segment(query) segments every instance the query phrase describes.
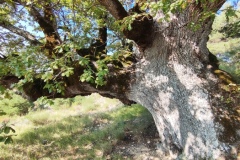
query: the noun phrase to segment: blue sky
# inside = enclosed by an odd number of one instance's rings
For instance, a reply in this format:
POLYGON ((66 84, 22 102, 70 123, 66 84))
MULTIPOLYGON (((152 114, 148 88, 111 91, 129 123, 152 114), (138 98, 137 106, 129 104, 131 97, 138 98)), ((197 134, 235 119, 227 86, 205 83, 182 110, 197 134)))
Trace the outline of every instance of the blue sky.
POLYGON ((238 3, 240 1, 238 0, 229 0, 227 1, 233 4, 234 3, 238 3))
POLYGON ((231 3, 230 4, 235 6, 236 8, 237 6, 237 5, 240 0, 227 0, 227 3, 231 3))
MULTIPOLYGON (((43 37, 45 35, 41 32, 37 32, 37 33, 33 31, 32 32, 33 28, 32 26, 28 26, 27 29, 29 31, 32 33, 36 34, 35 35, 43 37)), ((227 0, 227 2, 225 2, 235 6, 235 8, 239 7, 237 5, 239 1, 240 3, 240 0, 227 0)), ((222 11, 217 12, 219 13, 222 11)))

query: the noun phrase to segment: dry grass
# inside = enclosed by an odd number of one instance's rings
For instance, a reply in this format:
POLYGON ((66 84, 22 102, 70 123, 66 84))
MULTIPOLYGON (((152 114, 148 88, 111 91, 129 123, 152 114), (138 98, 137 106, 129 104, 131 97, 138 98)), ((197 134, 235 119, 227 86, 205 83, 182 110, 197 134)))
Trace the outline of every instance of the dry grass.
POLYGON ((14 143, 7 145, 0 144, 0 158, 7 159, 64 159, 124 159, 123 155, 114 152, 115 146, 121 143, 126 137, 130 133, 136 137, 135 140, 137 140, 138 135, 142 134, 147 127, 153 123, 150 113, 145 109, 138 105, 126 106, 122 106, 120 102, 116 100, 103 98, 96 94, 86 97, 76 97, 69 106, 69 100, 57 99, 55 104, 47 109, 30 112, 28 115, 21 117, 16 117, 10 120, 10 122, 15 124, 15 128, 17 132, 18 136, 14 137, 14 143), (68 103, 65 107, 63 106, 64 102, 68 103), (60 104, 60 107, 56 106, 60 104))

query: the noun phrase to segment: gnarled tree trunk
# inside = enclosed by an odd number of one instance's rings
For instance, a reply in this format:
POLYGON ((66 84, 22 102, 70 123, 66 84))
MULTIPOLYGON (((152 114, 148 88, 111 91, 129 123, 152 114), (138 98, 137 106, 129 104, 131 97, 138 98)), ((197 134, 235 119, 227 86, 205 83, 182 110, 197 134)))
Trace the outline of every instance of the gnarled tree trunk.
MULTIPOLYGON (((205 22, 197 32, 185 25, 184 13, 171 22, 163 25, 156 24, 153 38, 153 42, 151 46, 143 51, 139 51, 138 55, 144 55, 136 65, 136 69, 134 77, 135 81, 131 84, 131 88, 128 95, 129 99, 137 102, 146 107, 151 113, 155 121, 162 143, 160 148, 165 152, 170 153, 174 158, 183 156, 189 159, 216 159, 226 152, 226 146, 230 141, 230 137, 237 141, 237 136, 235 131, 228 131, 235 134, 223 135, 225 125, 220 122, 218 117, 220 113, 214 112, 217 108, 221 108, 221 105, 215 103, 218 92, 218 79, 212 72, 215 68, 217 64, 212 64, 209 60, 209 51, 206 44, 211 31, 212 19, 205 22)), ((234 125, 230 121, 228 125, 234 125)))
MULTIPOLYGON (((213 57, 206 45, 211 29, 213 18, 202 19, 203 12, 209 11, 213 12, 218 10, 225 0, 217 0, 215 1, 189 1, 189 5, 181 12, 177 12, 171 16, 169 21, 159 23, 159 19, 164 15, 159 11, 154 18, 146 14, 139 14, 132 23, 131 30, 124 30, 123 32, 126 37, 136 42, 136 49, 133 57, 131 57, 132 65, 126 67, 114 68, 114 65, 109 64, 109 74, 106 80, 108 84, 96 87, 94 84, 83 83, 79 81, 79 77, 83 72, 84 68, 80 66, 78 61, 73 60, 72 65, 74 69, 74 74, 69 77, 60 77, 61 82, 64 82, 65 88, 65 94, 53 93, 49 93, 47 89, 44 89, 45 82, 41 79, 36 79, 22 87, 26 95, 29 99, 34 100, 41 96, 48 96, 49 98, 62 97, 71 97, 77 95, 85 95, 97 92, 105 96, 118 98, 126 103, 136 102, 147 108, 151 113, 155 121, 161 140, 160 148, 163 152, 170 153, 173 158, 187 157, 185 159, 216 159, 230 151, 230 145, 239 143, 239 118, 236 122, 235 112, 220 100, 223 92, 219 84, 219 79, 212 72, 219 67, 212 62, 213 57), (192 22, 198 22, 201 18, 200 28, 191 28, 189 24, 192 22)), ((53 58, 55 47, 62 43, 55 26, 54 15, 50 4, 45 4, 45 12, 43 17, 32 5, 30 12, 43 29, 46 37, 46 43, 43 47, 49 50, 47 57, 53 58)), ((118 0, 97 0, 118 20, 122 20, 129 15, 122 5, 118 0)), ((95 54, 95 51, 103 52, 106 46, 107 35, 107 31, 104 26, 99 32, 99 40, 88 48, 84 48, 77 51, 80 56, 85 56, 85 54, 95 54)), ((15 28, 8 24, 0 23, 1 26, 15 33, 36 44, 41 44, 30 34, 24 37, 27 33, 22 30, 16 32, 15 28)), ((13 75, 9 75, 0 78, 0 85, 10 88, 11 84, 17 82, 20 78, 13 75)), ((93 67, 97 58, 93 57, 91 61, 93 67)), ((58 54, 59 58, 64 54, 58 54)), ((6 56, 2 59, 7 61, 6 56)))

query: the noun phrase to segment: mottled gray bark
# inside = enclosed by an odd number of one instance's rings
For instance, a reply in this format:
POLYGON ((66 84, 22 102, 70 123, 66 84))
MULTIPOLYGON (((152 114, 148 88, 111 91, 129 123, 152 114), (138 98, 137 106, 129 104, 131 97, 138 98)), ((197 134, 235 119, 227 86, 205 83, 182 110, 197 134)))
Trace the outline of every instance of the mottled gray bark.
MULTIPOLYGON (((228 127, 231 125, 228 120, 219 118, 219 113, 226 112, 222 106, 222 102, 217 100, 222 96, 219 94, 218 79, 212 72, 218 65, 212 65, 209 59, 209 52, 206 46, 208 36, 211 32, 212 18, 204 19, 197 30, 191 29, 189 23, 198 21, 206 7, 210 11, 216 11, 223 4, 224 0, 197 2, 192 3, 183 11, 171 16, 169 21, 159 23, 158 19, 165 16, 159 11, 154 19, 149 15, 139 15, 132 24, 132 30, 123 30, 126 37, 135 41, 137 45, 135 54, 138 59, 133 58, 132 63, 129 67, 117 69, 109 64, 109 74, 107 80, 107 85, 97 87, 94 85, 79 82, 79 77, 83 72, 83 68, 78 65, 74 65, 74 74, 67 78, 62 78, 66 85, 65 94, 50 94, 47 90, 42 87, 46 84, 41 80, 37 79, 31 84, 24 85, 24 90, 29 99, 34 100, 43 95, 50 98, 63 97, 71 97, 77 95, 85 95, 97 92, 105 96, 114 97, 118 98, 126 103, 137 102, 147 108, 151 113, 154 119, 161 139, 161 143, 159 147, 164 152, 170 153, 173 159, 179 158, 182 156, 188 159, 216 159, 227 150, 230 143, 240 141, 236 131, 240 132, 239 125, 228 127), (219 108, 223 111, 218 112, 219 108)), ((100 4, 106 7, 117 20, 122 19, 129 15, 117 0, 99 0, 100 4)), ((0 84, 8 88, 20 79, 11 75, 0 79, 0 84)), ((39 17, 39 23, 42 18, 43 17, 39 17)), ((50 27, 51 34, 53 28, 50 27)))
MULTIPOLYGON (((191 30, 186 24, 184 17, 173 17, 174 20, 170 23, 156 24, 155 36, 152 46, 142 52, 136 54, 142 57, 141 61, 136 65, 135 83, 131 84, 131 90, 129 94, 129 99, 137 102, 146 107, 151 113, 155 121, 161 140, 161 149, 165 152, 170 153, 173 158, 184 156, 188 159, 212 158, 216 159, 224 153, 224 146, 227 146, 221 142, 218 136, 219 134, 217 128, 222 127, 215 123, 215 116, 212 109, 213 107, 211 103, 210 95, 214 92, 213 88, 218 82, 217 78, 211 73, 211 65, 208 59, 209 52, 206 45, 211 28, 212 20, 202 25, 200 29, 196 31, 191 30)), ((157 16, 160 17, 160 12, 157 16)))

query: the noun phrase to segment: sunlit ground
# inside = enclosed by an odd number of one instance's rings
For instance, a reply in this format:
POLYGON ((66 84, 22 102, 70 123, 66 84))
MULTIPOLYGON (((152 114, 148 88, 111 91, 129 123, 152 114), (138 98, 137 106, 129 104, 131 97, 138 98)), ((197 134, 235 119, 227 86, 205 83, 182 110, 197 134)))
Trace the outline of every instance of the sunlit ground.
POLYGON ((125 106, 117 100, 104 98, 97 94, 94 94, 86 97, 80 97, 80 96, 70 99, 56 99, 54 105, 45 107, 41 109, 37 108, 33 109, 26 116, 11 116, 13 117, 4 116, 5 120, 8 120, 15 130, 17 135, 13 137, 14 142, 11 144, 5 145, 1 143, 0 158, 5 159, 66 159, 125 159, 131 157, 125 155, 115 150, 128 141, 139 141, 144 134, 146 134, 146 129, 154 124, 150 113, 145 109, 139 105, 125 106))

